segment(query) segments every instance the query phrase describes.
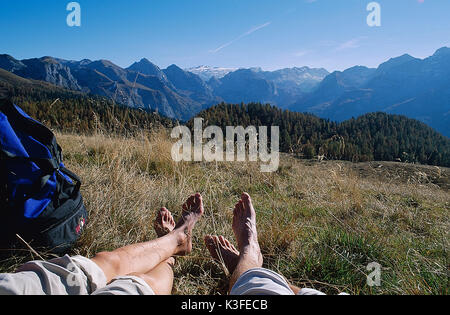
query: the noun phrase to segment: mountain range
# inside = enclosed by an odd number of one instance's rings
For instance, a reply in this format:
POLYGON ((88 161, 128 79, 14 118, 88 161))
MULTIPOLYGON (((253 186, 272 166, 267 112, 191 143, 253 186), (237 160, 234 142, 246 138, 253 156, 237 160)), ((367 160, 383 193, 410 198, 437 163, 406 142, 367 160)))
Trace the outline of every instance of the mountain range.
POLYGON ((406 54, 389 60, 375 68, 356 66, 343 71, 330 72, 321 68, 297 67, 265 72, 260 68, 238 69, 201 66, 184 70, 174 64, 163 70, 145 58, 124 69, 108 60, 90 60, 72 61, 51 57, 47 57, 19 60, 9 55, 0 55, 0 68, 23 78, 44 81, 66 89, 107 97, 115 102, 134 108, 156 111, 165 116, 186 121, 205 109, 222 102, 239 104, 253 102, 268 103, 291 111, 312 113, 320 117, 336 121, 342 121, 371 112, 383 112, 402 115, 422 121, 450 138, 450 48, 444 47, 428 58, 418 59, 406 54))
POLYGON ((399 114, 422 121, 450 138, 450 48, 445 47, 438 50, 430 57, 423 59, 418 59, 406 54, 389 60, 375 69, 359 66, 342 71, 336 71, 327 76, 312 92, 302 96, 297 102, 289 106, 290 111, 307 112, 336 121, 343 121, 370 112, 383 112, 393 114, 399 114))
POLYGON ((285 107, 293 103, 306 93, 310 92, 329 74, 327 70, 323 69, 312 69, 308 67, 292 68, 283 69, 271 72, 263 70, 259 68, 239 69, 226 75, 219 79, 213 77, 207 83, 213 89, 214 93, 229 103, 245 103, 254 102, 269 103, 281 107, 285 107))
MULTIPOLYGON (((227 126, 268 126, 275 125, 280 127, 280 151, 311 159, 318 155, 328 159, 348 160, 353 162, 378 160, 410 162, 450 167, 450 139, 440 134, 425 124, 404 116, 381 113, 371 113, 339 123, 321 118, 314 115, 294 112, 266 104, 255 103, 243 104, 228 104, 222 103, 197 113, 194 117, 200 117, 208 124, 222 127, 225 133, 227 126)), ((65 89, 43 81, 23 78, 0 68, 0 97, 11 96, 14 102, 32 117, 56 130, 78 134, 91 134, 98 131, 115 134, 132 136, 146 130, 162 127, 171 129, 180 123, 152 112, 131 108, 114 102, 108 98, 65 89)), ((193 129, 193 118, 185 125, 193 129)))
MULTIPOLYGON (((40 58, 18 60, 9 55, 0 55, 0 68, 27 79, 40 80, 63 88, 107 97, 118 103, 134 108, 139 108, 156 111, 167 117, 183 120, 187 120, 200 111, 213 105, 223 102, 237 102, 258 101, 271 102, 275 104, 281 103, 282 98, 296 100, 300 90, 307 90, 310 85, 319 84, 323 77, 317 77, 316 70, 307 68, 279 70, 282 72, 264 72, 259 69, 219 70, 215 68, 214 76, 210 76, 208 81, 204 81, 205 75, 201 76, 172 65, 165 69, 161 69, 146 58, 134 63, 127 68, 122 68, 107 60, 100 60, 94 61, 86 59, 79 61, 71 61, 47 56, 40 58), (243 90, 243 84, 248 85, 243 90), (298 84, 299 90, 295 88, 298 84)), ((211 71, 211 68, 202 67, 196 72, 211 71)))

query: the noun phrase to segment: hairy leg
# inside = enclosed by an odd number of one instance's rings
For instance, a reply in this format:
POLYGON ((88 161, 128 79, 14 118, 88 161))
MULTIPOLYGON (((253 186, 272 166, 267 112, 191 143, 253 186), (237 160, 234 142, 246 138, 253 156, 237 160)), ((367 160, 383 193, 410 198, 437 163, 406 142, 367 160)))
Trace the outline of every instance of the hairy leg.
MULTIPOLYGON (((158 295, 169 295, 172 293, 174 278, 173 268, 175 263, 175 258, 172 257, 161 263, 156 267, 145 274, 136 275, 145 281, 153 290, 158 295)), ((156 233, 159 238, 163 237, 172 232, 175 228, 176 224, 170 211, 165 208, 161 208, 158 212, 154 224, 154 228, 156 233)))
POLYGON ((244 273, 249 270, 262 267, 263 263, 263 258, 260 249, 257 232, 256 221, 256 214, 250 196, 244 192, 241 199, 235 207, 233 221, 233 229, 238 245, 238 249, 240 253, 239 260, 230 280, 230 291, 241 276, 244 273))
POLYGON ((196 223, 200 219, 204 212, 202 198, 200 194, 196 194, 195 196, 191 196, 183 206, 183 214, 181 219, 173 231, 166 235, 155 240, 145 243, 130 245, 111 252, 105 252, 97 254, 92 260, 104 271, 108 282, 117 277, 133 274, 139 274, 143 275, 154 269, 159 265, 174 256, 189 254, 192 250, 192 244, 191 235, 196 223))
MULTIPOLYGON (((207 235, 205 238, 205 242, 206 246, 210 253, 213 259, 222 264, 226 268, 227 276, 234 273, 239 262, 240 256, 239 252, 225 237, 221 236, 215 236, 207 235)), ((292 285, 289 286, 296 296, 300 291, 302 289, 292 285)))

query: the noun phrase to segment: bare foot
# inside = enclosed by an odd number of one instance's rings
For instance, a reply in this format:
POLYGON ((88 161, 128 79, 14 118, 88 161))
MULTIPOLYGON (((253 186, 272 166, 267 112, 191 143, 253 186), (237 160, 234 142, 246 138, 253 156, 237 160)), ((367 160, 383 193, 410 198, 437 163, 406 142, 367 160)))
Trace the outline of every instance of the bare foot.
POLYGON ((209 235, 205 237, 205 243, 212 257, 218 262, 225 266, 230 275, 233 274, 239 261, 239 257, 240 253, 229 241, 222 236, 213 236, 209 235))
POLYGON ((199 193, 188 198, 186 202, 183 206, 183 212, 182 216, 180 220, 176 226, 173 232, 177 234, 179 238, 179 248, 178 255, 184 255, 189 254, 192 250, 192 232, 195 225, 202 216, 204 212, 202 197, 199 193))
POLYGON ((238 248, 241 254, 247 255, 254 259, 262 266, 263 258, 260 249, 258 238, 256 219, 256 213, 252 204, 251 197, 247 193, 243 193, 241 199, 236 205, 234 210, 233 225, 233 230, 238 244, 238 248))
MULTIPOLYGON (((168 209, 163 207, 158 211, 157 216, 154 222, 154 228, 156 233, 159 238, 163 237, 172 232, 175 228, 175 222, 171 213, 168 209)), ((167 264, 173 268, 175 265, 175 259, 174 257, 170 257, 166 262, 167 264)))
POLYGON ((154 228, 157 235, 160 238, 168 234, 174 230, 175 226, 176 225, 172 215, 168 209, 164 208, 163 208, 158 211, 157 216, 154 222, 154 228))

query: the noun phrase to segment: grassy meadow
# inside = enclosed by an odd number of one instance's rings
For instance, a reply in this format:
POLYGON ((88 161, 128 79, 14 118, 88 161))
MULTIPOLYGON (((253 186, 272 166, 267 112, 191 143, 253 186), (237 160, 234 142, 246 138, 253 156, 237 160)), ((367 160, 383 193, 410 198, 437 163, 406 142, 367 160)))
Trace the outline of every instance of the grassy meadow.
POLYGON ((358 163, 333 161, 317 162, 297 159, 288 155, 282 155, 279 171, 272 174, 261 174, 258 163, 174 163, 171 158, 172 142, 165 130, 131 137, 112 136, 99 132, 89 136, 60 133, 56 136, 63 149, 66 166, 83 178, 82 191, 90 217, 86 230, 73 253, 92 257, 96 252, 115 249, 128 244, 156 238, 152 225, 157 210, 165 205, 177 218, 183 203, 189 195, 198 192, 202 194, 205 202, 205 216, 196 228, 194 236, 194 251, 189 257, 178 257, 175 272, 174 294, 226 294, 227 276, 221 265, 212 261, 203 243, 203 236, 207 234, 223 235, 234 242, 231 226, 233 208, 244 190, 252 196, 257 213, 260 242, 265 261, 264 266, 282 274, 294 285, 319 289, 329 294, 344 292, 352 294, 449 294, 449 234, 450 216, 449 169, 394 163, 358 163), (375 261, 382 266, 381 287, 369 287, 366 282, 368 273, 365 266, 375 261))

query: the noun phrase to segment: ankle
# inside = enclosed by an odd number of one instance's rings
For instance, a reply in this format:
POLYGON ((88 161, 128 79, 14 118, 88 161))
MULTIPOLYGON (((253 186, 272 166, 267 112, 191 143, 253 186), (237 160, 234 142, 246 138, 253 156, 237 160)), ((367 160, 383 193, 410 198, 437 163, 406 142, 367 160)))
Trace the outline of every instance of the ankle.
POLYGON ((255 251, 259 252, 260 250, 259 242, 257 238, 258 237, 252 237, 249 239, 245 239, 240 242, 238 242, 238 246, 239 250, 241 253, 250 252, 255 252, 255 251))
POLYGON ((171 233, 176 240, 177 244, 178 247, 182 247, 187 244, 188 240, 188 236, 185 232, 184 229, 179 229, 175 230, 171 233))
POLYGON ((241 248, 240 249, 241 257, 242 255, 247 256, 254 256, 258 257, 261 253, 259 244, 257 243, 249 243, 249 244, 244 246, 241 248))
POLYGON ((174 230, 171 234, 174 239, 176 243, 176 249, 174 254, 177 255, 186 255, 190 250, 189 241, 189 237, 184 230, 185 229, 176 229, 178 230, 174 230))

